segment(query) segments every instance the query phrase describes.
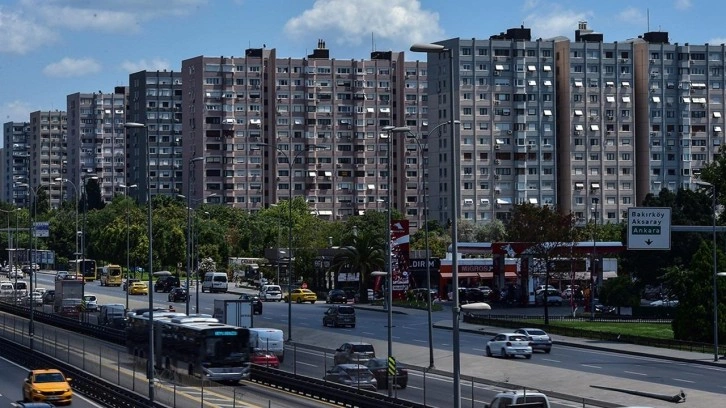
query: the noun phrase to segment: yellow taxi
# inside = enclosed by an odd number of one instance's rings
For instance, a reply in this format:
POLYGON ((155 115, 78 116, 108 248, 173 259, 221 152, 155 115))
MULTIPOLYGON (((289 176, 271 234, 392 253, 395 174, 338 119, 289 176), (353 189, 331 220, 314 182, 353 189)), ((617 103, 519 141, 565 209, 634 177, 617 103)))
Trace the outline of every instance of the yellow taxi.
POLYGON ((146 283, 144 282, 132 282, 128 290, 129 295, 148 295, 148 287, 146 283))
MULTIPOLYGON (((292 289, 291 300, 297 303, 309 302, 313 305, 317 300, 317 295, 312 291, 308 289, 304 289, 300 288, 301 289, 292 289)), ((287 293, 283 299, 287 302, 287 293)))
POLYGON ((71 379, 64 376, 59 370, 53 369, 39 369, 30 371, 23 385, 22 393, 24 402, 48 402, 54 404, 71 404, 73 393, 69 383, 71 379))

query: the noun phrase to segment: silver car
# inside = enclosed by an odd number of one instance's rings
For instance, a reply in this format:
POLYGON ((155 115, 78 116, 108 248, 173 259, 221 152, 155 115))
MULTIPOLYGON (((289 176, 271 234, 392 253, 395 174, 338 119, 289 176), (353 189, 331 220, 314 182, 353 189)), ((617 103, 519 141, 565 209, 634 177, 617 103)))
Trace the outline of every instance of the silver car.
POLYGON ((324 380, 365 390, 376 392, 378 388, 377 385, 377 381, 371 371, 366 366, 357 364, 340 364, 327 371, 324 380))
POLYGON ((552 340, 550 336, 544 331, 540 329, 532 328, 522 328, 515 330, 515 333, 522 334, 529 337, 531 341, 531 345, 533 350, 540 350, 550 354, 552 346, 552 340))
POLYGON ((500 333, 486 343, 486 355, 489 357, 496 355, 503 357, 512 357, 520 355, 528 359, 532 358, 532 349, 531 342, 528 337, 522 334, 514 333, 500 333))
POLYGON ((364 364, 371 358, 376 358, 374 348, 371 344, 362 342, 348 342, 350 343, 345 343, 338 348, 334 356, 334 364, 338 365, 341 364, 364 364))

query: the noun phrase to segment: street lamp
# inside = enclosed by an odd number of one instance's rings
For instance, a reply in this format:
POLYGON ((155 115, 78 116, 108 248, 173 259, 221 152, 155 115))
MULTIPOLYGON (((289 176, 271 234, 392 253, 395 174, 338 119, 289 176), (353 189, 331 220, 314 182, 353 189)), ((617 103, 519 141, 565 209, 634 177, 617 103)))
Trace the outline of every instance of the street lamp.
MULTIPOLYGON (((429 369, 435 369, 434 359, 432 325, 432 308, 430 272, 430 252, 429 241, 428 218, 428 191, 427 180, 425 176, 423 168, 424 152, 419 136, 410 131, 408 137, 412 139, 416 142, 419 151, 418 164, 418 173, 422 182, 421 191, 423 192, 424 216, 423 224, 424 229, 426 260, 426 283, 428 307, 427 306, 428 329, 429 357, 429 369)), ((439 124, 429 131, 429 135, 439 129, 444 125, 451 123, 450 120, 439 124)), ((455 124, 461 123, 458 121, 454 121, 455 124)))
MULTIPOLYGON (((127 202, 126 211, 126 230, 127 234, 126 261, 127 270, 126 271, 126 282, 125 305, 125 309, 128 310, 129 308, 129 290, 130 281, 129 283, 130 275, 130 214, 129 205, 127 202)), ((128 190, 131 188, 136 188, 139 186, 136 184, 130 185, 120 184, 119 183, 119 187, 124 189, 126 198, 128 199, 128 190)))
POLYGON ((86 257, 86 242, 87 210, 88 212, 87 203, 88 199, 87 194, 87 180, 98 180, 98 176, 83 175, 81 189, 82 191, 81 196, 83 200, 83 221, 81 239, 81 259, 80 264, 76 261, 76 273, 80 273, 81 281, 81 298, 84 299, 85 294, 86 276, 85 278, 86 257))
MULTIPOLYGON (((593 236, 593 248, 592 252, 591 275, 590 282, 591 280, 590 297, 590 320, 593 321, 595 313, 595 289, 598 279, 598 271, 596 267, 597 263, 596 244, 597 234, 599 197, 591 197, 592 203, 595 205, 592 217, 594 221, 593 236)), ((590 191, 591 196, 596 195, 600 187, 592 187, 590 191)))
POLYGON ((415 44, 410 47, 410 51, 438 54, 447 53, 449 58, 449 86, 450 90, 449 103, 449 119, 453 122, 450 127, 450 151, 452 163, 451 167, 451 215, 452 223, 451 230, 452 252, 452 294, 453 299, 452 314, 453 320, 452 329, 453 337, 452 341, 453 345, 453 408, 461 408, 460 363, 460 349, 459 316, 460 312, 458 284, 458 216, 459 208, 458 195, 458 182, 459 160, 454 122, 456 124, 454 73, 454 51, 439 44, 415 44))
POLYGON ((186 283, 187 290, 186 301, 186 314, 189 315, 190 311, 190 282, 191 260, 192 243, 191 242, 191 190, 192 178, 196 162, 203 160, 203 157, 195 157, 189 160, 189 165, 187 185, 187 238, 187 260, 186 283))
MULTIPOLYGON (((149 148, 146 142, 144 144, 146 164, 146 192, 147 204, 148 226, 148 237, 149 241, 148 260, 148 324, 149 346, 147 366, 148 392, 149 400, 153 407, 154 401, 154 349, 153 292, 153 235, 152 212, 152 206, 150 182, 150 163, 149 148)), ((148 139, 148 128, 146 124, 134 122, 127 122, 123 125, 125 129, 143 129, 145 138, 144 140, 148 139)), ((129 289, 127 284, 127 290, 129 289)))
MULTIPOLYGON (((78 199, 74 199, 75 215, 75 229, 74 233, 75 239, 75 253, 74 253, 76 261, 76 265, 78 264, 79 246, 78 238, 79 236, 78 231, 79 233, 78 224, 79 215, 78 206, 78 199)), ((65 183, 69 183, 73 187, 74 191, 74 196, 78 196, 78 191, 76 185, 70 180, 66 178, 55 178, 55 181, 65 183)))
POLYGON ((279 153, 283 155, 287 161, 289 168, 288 203, 289 228, 288 233, 288 290, 287 302, 288 304, 288 342, 292 342, 292 298, 291 294, 292 288, 293 262, 292 245, 292 231, 293 227, 292 210, 293 171, 295 161, 304 153, 317 149, 323 149, 326 147, 314 144, 306 145, 304 149, 299 151, 292 157, 283 149, 278 146, 267 143, 257 143, 255 146, 259 148, 264 146, 276 149, 279 153))
MULTIPOLYGON (((7 214, 7 228, 6 230, 8 238, 8 249, 7 247, 8 253, 8 273, 13 272, 12 265, 12 236, 10 230, 10 217, 12 213, 20 210, 19 208, 15 208, 12 210, 4 210, 0 209, 2 212, 7 214)), ((17 214, 16 217, 17 219, 17 214)))
POLYGON ((716 235, 716 220, 717 216, 716 212, 717 206, 717 190, 715 185, 711 183, 703 181, 696 181, 695 184, 711 189, 712 197, 712 217, 713 221, 712 226, 713 227, 712 231, 713 251, 712 255, 713 269, 713 315, 714 361, 719 361, 718 348, 718 307, 717 278, 719 275, 717 262, 716 235))

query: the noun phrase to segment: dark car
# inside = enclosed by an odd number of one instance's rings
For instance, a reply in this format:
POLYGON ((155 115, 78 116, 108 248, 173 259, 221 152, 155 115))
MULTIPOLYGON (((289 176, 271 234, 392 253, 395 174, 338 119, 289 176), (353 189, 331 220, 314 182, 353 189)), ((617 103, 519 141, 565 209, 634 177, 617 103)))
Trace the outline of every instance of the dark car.
POLYGON ((239 300, 253 303, 252 304, 253 314, 262 314, 263 307, 263 303, 259 296, 250 294, 244 293, 240 295, 239 300))
POLYGON ((487 302, 488 298, 486 294, 481 290, 477 288, 465 288, 459 289, 459 302, 462 304, 483 302, 487 302))
POLYGON ((188 296, 188 291, 184 288, 179 287, 175 287, 170 290, 168 296, 168 300, 169 302, 173 302, 186 301, 188 296))
POLYGON ((323 326, 331 326, 335 327, 344 326, 349 326, 355 328, 356 320, 355 307, 344 305, 336 305, 328 308, 325 313, 323 319, 323 326))
POLYGON ((341 289, 334 289, 329 292, 326 299, 326 303, 330 304, 341 303, 347 303, 348 299, 347 295, 345 291, 341 289))
POLYGON ((52 304, 54 303, 55 295, 55 290, 47 290, 43 295, 42 300, 43 304, 52 304))
MULTIPOLYGON (((371 358, 365 365, 373 374, 377 381, 378 388, 388 388, 389 381, 388 370, 388 363, 386 358, 371 358)), ((397 363, 396 370, 396 376, 392 379, 394 386, 403 389, 407 388, 408 376, 408 372, 405 368, 400 368, 397 363)))
POLYGON ((377 391, 377 382, 373 374, 365 366, 357 364, 339 364, 327 371, 325 375, 324 380, 365 390, 373 391, 377 391))
POLYGON ((155 283, 153 288, 154 292, 171 292, 172 288, 176 288, 181 286, 179 277, 170 275, 171 276, 163 276, 159 277, 155 283))

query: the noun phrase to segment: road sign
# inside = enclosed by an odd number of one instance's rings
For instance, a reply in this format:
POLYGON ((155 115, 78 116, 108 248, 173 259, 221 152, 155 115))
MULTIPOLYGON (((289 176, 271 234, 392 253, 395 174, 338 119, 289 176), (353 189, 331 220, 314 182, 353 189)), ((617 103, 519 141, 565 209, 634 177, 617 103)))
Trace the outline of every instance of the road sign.
POLYGON ((649 207, 633 207, 628 210, 628 221, 627 250, 670 250, 671 246, 671 208, 649 207))
POLYGON ((34 222, 33 225, 33 237, 49 237, 49 222, 34 222))

